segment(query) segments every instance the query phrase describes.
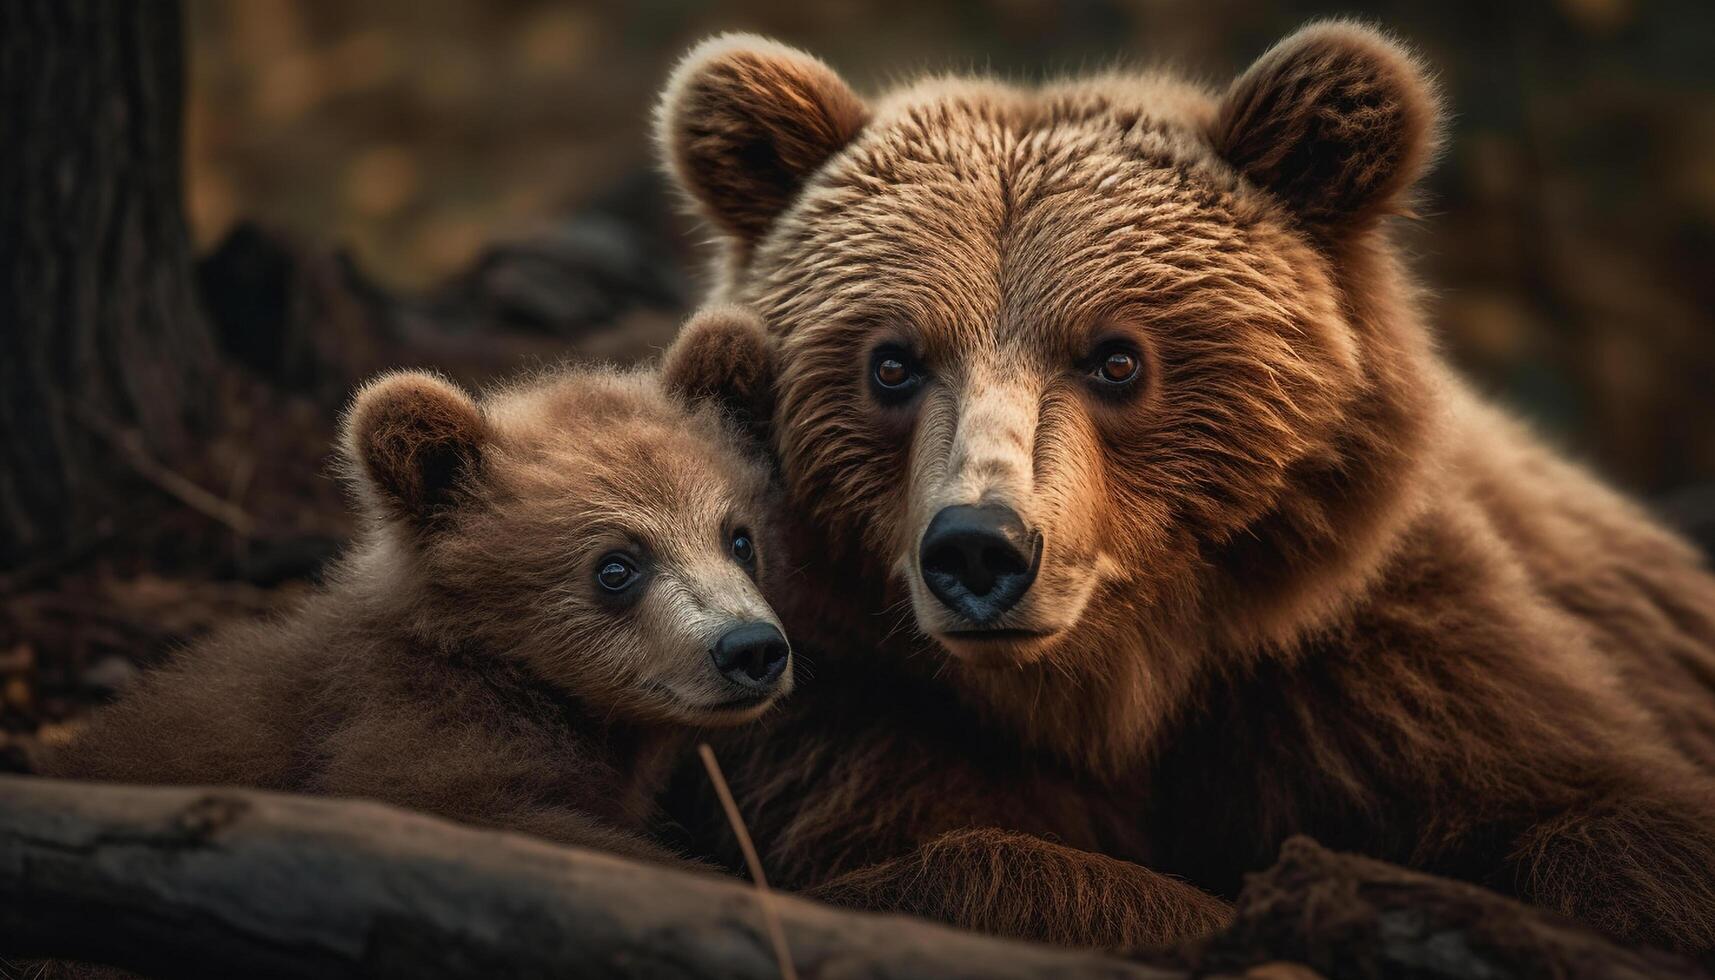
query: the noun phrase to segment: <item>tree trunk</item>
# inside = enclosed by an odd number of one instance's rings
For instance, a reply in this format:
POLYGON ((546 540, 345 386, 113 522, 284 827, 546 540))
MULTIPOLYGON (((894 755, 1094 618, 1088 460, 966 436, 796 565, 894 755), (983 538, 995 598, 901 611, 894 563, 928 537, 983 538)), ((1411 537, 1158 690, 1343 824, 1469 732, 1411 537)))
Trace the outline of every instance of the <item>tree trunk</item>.
POLYGON ((65 547, 113 495, 122 468, 103 426, 135 432, 145 453, 168 461, 184 454, 207 410, 215 360, 211 336, 197 298, 180 184, 184 53, 180 5, 172 0, 8 0, 0 5, 0 124, 7 146, 0 165, 0 566, 65 547))

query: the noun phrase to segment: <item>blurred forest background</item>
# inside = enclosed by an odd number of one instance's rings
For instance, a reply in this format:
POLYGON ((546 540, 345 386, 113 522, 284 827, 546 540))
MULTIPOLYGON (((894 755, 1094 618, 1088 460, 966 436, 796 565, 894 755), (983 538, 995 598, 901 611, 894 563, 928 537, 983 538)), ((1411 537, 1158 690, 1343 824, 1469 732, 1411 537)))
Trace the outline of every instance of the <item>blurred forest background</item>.
POLYGON ((83 522, 89 532, 47 544, 0 573, 0 768, 25 768, 31 742, 65 737, 84 708, 123 688, 141 667, 225 618, 262 613, 300 594, 350 529, 326 455, 338 409, 356 379, 388 365, 434 365, 468 382, 571 354, 631 360, 660 349, 697 295, 694 229, 655 175, 647 131, 654 97, 674 59, 699 38, 721 29, 759 30, 818 53, 867 91, 919 70, 984 68, 1023 80, 1121 62, 1171 61, 1217 84, 1311 16, 1358 14, 1399 32, 1439 69, 1453 115, 1448 152, 1429 182, 1425 218, 1406 229, 1444 345, 1484 389, 1519 409, 1570 450, 1711 545, 1715 535, 1715 5, 1704 0, 1550 0, 1342 5, 1246 0, 1012 0, 932 4, 885 1, 578 4, 529 0, 190 0, 185 7, 184 197, 202 301, 228 367, 217 375, 220 420, 184 458, 151 457, 124 433, 102 430, 129 473, 83 522))

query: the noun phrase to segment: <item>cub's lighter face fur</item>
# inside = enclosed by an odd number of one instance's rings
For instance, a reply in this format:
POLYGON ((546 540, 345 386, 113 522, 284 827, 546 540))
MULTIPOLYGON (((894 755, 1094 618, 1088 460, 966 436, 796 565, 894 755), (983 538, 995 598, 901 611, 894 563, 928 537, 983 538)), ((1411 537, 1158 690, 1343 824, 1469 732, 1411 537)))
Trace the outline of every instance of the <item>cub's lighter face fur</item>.
POLYGON ((723 633, 745 622, 780 626, 758 583, 771 568, 765 472, 734 442, 711 408, 688 408, 664 393, 653 376, 590 371, 552 375, 491 396, 479 406, 444 381, 416 373, 385 377, 360 394, 348 423, 347 447, 374 523, 370 549, 358 560, 358 579, 373 576, 372 592, 412 605, 426 640, 515 659, 534 676, 604 711, 636 720, 729 725, 759 716, 792 688, 791 666, 766 695, 737 689, 716 670, 710 652, 723 633), (413 466, 412 437, 425 416, 462 418, 468 430, 442 442, 465 440, 455 475, 441 478, 442 499, 411 509, 387 488, 417 484, 387 473, 413 466), (625 590, 605 589, 598 574, 616 555, 636 574, 625 590), (732 542, 741 533, 756 542, 750 563, 736 559, 732 542))

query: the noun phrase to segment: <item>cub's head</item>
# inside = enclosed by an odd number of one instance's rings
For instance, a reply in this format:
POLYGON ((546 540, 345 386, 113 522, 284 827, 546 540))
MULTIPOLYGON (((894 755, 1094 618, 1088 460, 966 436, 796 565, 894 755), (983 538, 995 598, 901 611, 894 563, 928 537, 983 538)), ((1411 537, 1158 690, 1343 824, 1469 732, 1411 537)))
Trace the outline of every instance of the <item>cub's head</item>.
POLYGON ((409 371, 380 377, 361 390, 345 424, 344 449, 370 525, 367 545, 345 573, 349 584, 393 605, 422 641, 447 650, 513 658, 524 671, 607 714, 643 721, 726 724, 754 718, 791 690, 791 653, 762 585, 780 571, 769 534, 767 473, 717 410, 668 391, 656 375, 590 370, 553 374, 477 400, 437 376, 409 371))
POLYGON ((866 102, 820 60, 755 36, 722 36, 695 49, 675 72, 659 110, 659 142, 673 175, 724 239, 721 297, 756 310, 767 330, 760 348, 776 373, 769 427, 789 491, 821 524, 891 569, 924 632, 969 663, 1017 663, 1041 658, 1085 630, 1083 649, 1121 643, 1145 621, 1190 621, 1212 606, 1260 636, 1339 591, 1318 569, 1357 567, 1394 512, 1419 443, 1425 348, 1380 226, 1400 211, 1436 143, 1436 99, 1417 61, 1376 31, 1329 22, 1288 37, 1220 93, 1157 74, 1119 74, 1032 88, 958 76, 930 79, 866 102))

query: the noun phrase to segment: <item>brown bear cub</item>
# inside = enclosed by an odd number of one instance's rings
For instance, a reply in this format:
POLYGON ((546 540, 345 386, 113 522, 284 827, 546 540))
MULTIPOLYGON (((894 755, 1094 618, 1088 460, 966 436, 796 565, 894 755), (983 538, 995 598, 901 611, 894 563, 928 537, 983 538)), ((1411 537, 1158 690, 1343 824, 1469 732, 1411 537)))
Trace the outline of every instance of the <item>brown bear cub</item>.
POLYGON ((663 861, 672 855, 648 838, 657 790, 692 726, 725 726, 756 719, 791 689, 791 655, 760 583, 777 570, 768 543, 768 476, 716 407, 685 399, 653 374, 576 370, 542 376, 476 401, 437 376, 412 371, 383 376, 361 389, 345 423, 342 447, 365 517, 362 533, 321 592, 282 621, 231 629, 187 650, 97 717, 89 731, 47 761, 48 774, 133 782, 230 784, 377 799, 470 822, 663 861))
POLYGON ((1393 41, 1363 26, 1327 22, 1287 38, 1221 91, 1158 73, 1120 73, 1033 86, 963 76, 926 79, 867 101, 817 59, 758 37, 721 37, 693 51, 673 76, 659 118, 668 165, 724 242, 716 296, 754 310, 748 356, 740 320, 685 336, 737 364, 742 388, 772 369, 771 397, 754 405, 778 460, 807 582, 780 609, 817 675, 786 711, 721 751, 776 882, 863 906, 919 911, 973 927, 1076 943, 1171 941, 1219 923, 1245 872, 1267 866, 1289 834, 1485 884, 1580 918, 1618 937, 1699 952, 1715 945, 1715 585, 1693 549, 1469 390, 1437 351, 1390 227, 1438 145, 1439 102, 1422 64, 1393 41))

